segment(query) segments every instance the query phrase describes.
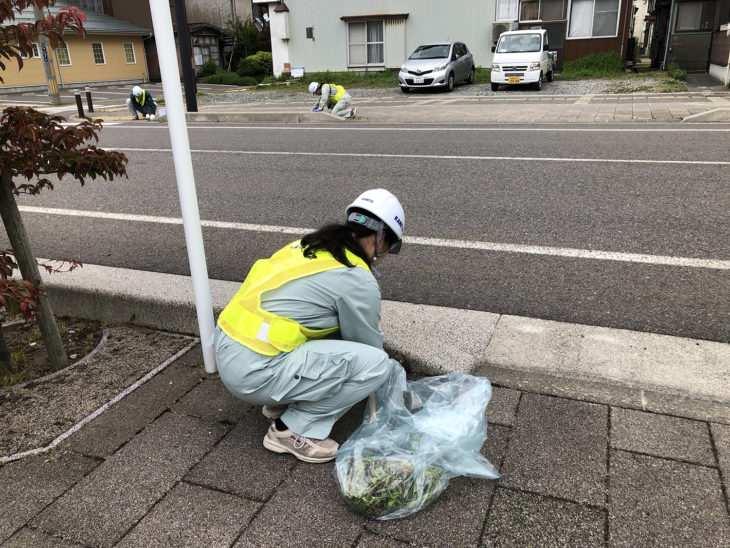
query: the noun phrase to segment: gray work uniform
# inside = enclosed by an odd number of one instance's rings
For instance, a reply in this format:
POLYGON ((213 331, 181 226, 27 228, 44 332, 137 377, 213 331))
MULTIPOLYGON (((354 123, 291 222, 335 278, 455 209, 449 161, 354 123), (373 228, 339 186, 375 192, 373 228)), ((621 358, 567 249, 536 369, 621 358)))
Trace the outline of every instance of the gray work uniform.
MULTIPOLYGON (((352 116, 350 111, 351 97, 346 91, 332 108, 332 114, 345 118, 349 118, 352 116)), ((326 108, 328 100, 335 97, 337 93, 337 88, 328 84, 323 84, 320 98, 315 107, 323 110, 326 108)))
POLYGON ((389 357, 382 347, 383 335, 379 328, 381 297, 378 284, 371 272, 359 267, 343 267, 293 280, 274 290, 264 293, 261 300, 261 308, 281 316, 292 319, 309 329, 324 329, 339 325, 338 337, 307 341, 290 352, 282 352, 274 356, 262 355, 233 340, 217 326, 213 340, 220 377, 225 386, 238 398, 257 405, 289 405, 281 419, 293 432, 309 438, 323 439, 328 436, 335 422, 355 404, 364 399, 388 378, 391 368, 400 365, 389 357))

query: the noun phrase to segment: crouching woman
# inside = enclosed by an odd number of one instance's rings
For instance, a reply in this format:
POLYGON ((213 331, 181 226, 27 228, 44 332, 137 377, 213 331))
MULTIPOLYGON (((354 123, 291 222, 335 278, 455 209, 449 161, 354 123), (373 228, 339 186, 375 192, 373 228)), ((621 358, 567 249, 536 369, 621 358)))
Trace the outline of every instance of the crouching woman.
POLYGON ((220 379, 235 396, 247 402, 263 406, 263 413, 272 423, 263 440, 264 447, 276 453, 290 453, 300 460, 317 463, 331 461, 335 456, 339 445, 328 437, 335 422, 355 404, 364 399, 386 381, 392 367, 400 366, 382 349, 383 335, 379 328, 381 301, 376 268, 388 253, 398 253, 405 225, 403 208, 395 196, 385 189, 373 189, 361 194, 346 210, 346 223, 327 225, 276 252, 273 256, 255 263, 240 289, 220 315, 213 339, 220 379))

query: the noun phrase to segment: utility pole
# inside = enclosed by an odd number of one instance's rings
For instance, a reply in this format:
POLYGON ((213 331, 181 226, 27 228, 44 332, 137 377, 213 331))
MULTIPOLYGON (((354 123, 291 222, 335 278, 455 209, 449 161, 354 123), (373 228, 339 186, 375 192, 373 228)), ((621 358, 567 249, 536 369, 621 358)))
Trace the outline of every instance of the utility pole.
MULTIPOLYGON (((38 38, 41 49, 40 53, 42 58, 45 75, 48 87, 48 96, 52 105, 61 105, 60 93, 53 64, 51 61, 51 52, 50 41, 46 35, 39 35, 38 38)), ((41 8, 34 4, 34 16, 36 20, 44 19, 44 15, 41 8)))
POLYGON ((197 89, 194 71, 191 65, 192 52, 190 42, 190 37, 185 7, 184 0, 174 0, 173 3, 175 11, 178 42, 186 101, 187 112, 197 112, 197 89))

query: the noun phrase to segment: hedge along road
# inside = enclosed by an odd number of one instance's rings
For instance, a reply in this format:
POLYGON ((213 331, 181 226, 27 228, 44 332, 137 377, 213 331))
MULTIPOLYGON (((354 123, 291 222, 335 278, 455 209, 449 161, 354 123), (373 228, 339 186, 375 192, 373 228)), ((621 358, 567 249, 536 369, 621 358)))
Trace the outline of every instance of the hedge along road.
MULTIPOLYGON (((728 225, 730 163, 720 151, 728 150, 730 133, 715 128, 673 132, 657 126, 652 132, 612 127, 608 130, 577 131, 541 126, 541 131, 501 128, 471 130, 441 128, 410 131, 376 129, 191 127, 191 143, 210 277, 240 281, 253 262, 321 223, 341 220, 340 212, 362 189, 381 186, 391 189, 406 205, 408 239, 400 256, 385 260, 381 285, 384 298, 717 340, 730 342, 730 237, 728 225)), ((125 151, 130 158, 128 183, 91 183, 83 189, 69 179, 60 183, 57 192, 20 200, 37 256, 78 257, 87 263, 183 274, 189 272, 166 128, 117 126, 103 130, 103 146, 125 151)))

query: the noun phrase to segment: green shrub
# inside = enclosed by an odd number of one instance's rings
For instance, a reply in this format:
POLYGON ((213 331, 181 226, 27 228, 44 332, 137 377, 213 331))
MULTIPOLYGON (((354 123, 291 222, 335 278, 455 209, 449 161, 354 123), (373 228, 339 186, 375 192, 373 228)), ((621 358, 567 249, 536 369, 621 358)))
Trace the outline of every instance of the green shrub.
POLYGON ((201 68, 200 75, 202 77, 210 76, 216 74, 219 70, 218 65, 212 60, 208 60, 203 64, 201 68))
POLYGON ((476 67, 475 74, 475 83, 491 83, 491 68, 476 67))
POLYGON ((385 71, 373 71, 364 73, 352 72, 332 72, 328 71, 307 73, 302 80, 307 86, 310 81, 316 81, 322 83, 333 83, 344 86, 346 88, 350 87, 355 88, 361 87, 365 88, 388 87, 393 87, 398 85, 397 77, 387 70, 385 71))
POLYGON ((670 77, 676 80, 682 81, 686 81, 686 71, 682 69, 678 66, 676 62, 671 61, 668 66, 667 72, 670 77))
POLYGON ((254 77, 258 81, 262 80, 265 77, 273 74, 273 64, 272 55, 270 52, 260 51, 256 53, 240 60, 236 71, 239 76, 244 76, 254 77))
POLYGON ((561 79, 577 79, 600 78, 618 76, 622 74, 622 63, 621 58, 617 52, 591 54, 575 60, 564 62, 561 75, 561 79))
POLYGON ((241 86, 254 86, 258 83, 255 78, 246 76, 244 77, 239 76, 235 73, 231 74, 221 72, 201 78, 202 82, 210 84, 236 85, 241 86))

